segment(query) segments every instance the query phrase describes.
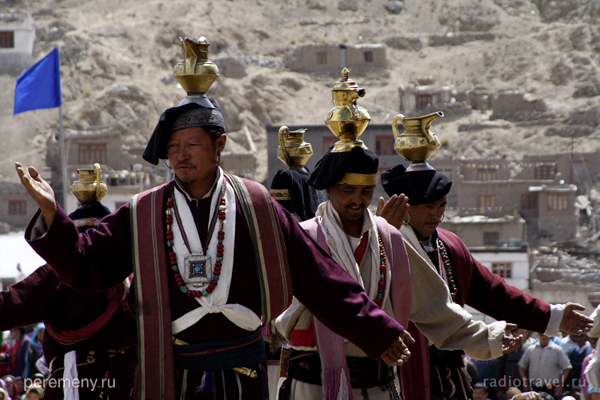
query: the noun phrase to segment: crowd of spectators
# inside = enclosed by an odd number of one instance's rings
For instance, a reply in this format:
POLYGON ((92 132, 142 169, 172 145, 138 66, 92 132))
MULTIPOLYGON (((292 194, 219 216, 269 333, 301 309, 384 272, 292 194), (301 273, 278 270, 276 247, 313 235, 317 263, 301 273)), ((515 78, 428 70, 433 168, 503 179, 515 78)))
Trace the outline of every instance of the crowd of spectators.
POLYGON ((518 393, 537 392, 543 400, 600 400, 600 388, 596 388, 590 385, 585 373, 587 365, 595 352, 598 338, 585 335, 566 335, 562 337, 549 337, 517 329, 512 333, 516 335, 523 334, 526 338, 522 345, 515 351, 496 359, 486 361, 465 359, 465 365, 471 376, 477 399, 508 400, 515 398, 518 393))
POLYGON ((42 342, 45 327, 43 323, 31 326, 15 328, 8 332, 0 333, 0 400, 40 400, 43 396, 43 387, 48 369, 43 353, 42 342))

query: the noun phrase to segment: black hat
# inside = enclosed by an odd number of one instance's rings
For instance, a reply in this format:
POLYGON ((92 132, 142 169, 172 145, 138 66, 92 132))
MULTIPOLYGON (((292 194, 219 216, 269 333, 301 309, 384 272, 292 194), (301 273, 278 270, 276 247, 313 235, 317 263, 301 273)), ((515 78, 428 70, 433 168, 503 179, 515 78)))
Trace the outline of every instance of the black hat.
POLYGON ((211 134, 218 136, 225 133, 225 128, 223 115, 215 100, 209 97, 210 102, 214 107, 210 108, 198 103, 188 103, 167 109, 161 116, 142 156, 145 160, 154 165, 158 164, 159 159, 167 159, 167 151, 166 146, 170 133, 182 129, 193 127, 201 127, 210 128, 211 134))
POLYGON ((310 176, 308 183, 319 190, 323 190, 332 187, 338 183, 345 183, 355 185, 366 185, 364 186, 376 185, 379 161, 377 155, 369 149, 358 146, 353 147, 350 151, 340 152, 332 152, 333 146, 325 152, 325 153, 319 161, 310 176))
POLYGON ((435 170, 409 171, 408 173, 403 165, 398 165, 392 169, 382 173, 382 185, 387 194, 391 196, 395 194, 404 193, 409 199, 409 204, 414 205, 432 203, 438 200, 449 193, 453 182, 444 174, 435 170))
POLYGON ((320 203, 326 200, 324 193, 316 189, 308 184, 309 173, 305 166, 301 170, 287 169, 281 170, 277 172, 272 181, 270 190, 271 196, 275 199, 289 212, 298 214, 301 221, 313 218, 320 203))
POLYGON ((73 220, 79 232, 83 232, 92 227, 96 227, 101 219, 111 213, 110 210, 98 201, 96 201, 90 204, 84 204, 79 207, 73 212, 69 214, 69 218, 73 220))

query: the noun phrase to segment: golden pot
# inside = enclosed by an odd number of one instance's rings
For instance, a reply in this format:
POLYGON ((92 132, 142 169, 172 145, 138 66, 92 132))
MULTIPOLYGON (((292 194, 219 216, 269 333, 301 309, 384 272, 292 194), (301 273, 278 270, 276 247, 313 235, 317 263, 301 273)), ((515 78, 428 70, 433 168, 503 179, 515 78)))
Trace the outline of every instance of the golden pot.
POLYGON ((72 187, 72 192, 73 194, 81 204, 90 204, 96 201, 101 201, 103 197, 107 194, 107 187, 106 183, 101 181, 101 169, 99 164, 95 163, 93 169, 78 169, 79 180, 75 181, 72 187))
POLYGON ((302 129, 291 132, 287 126, 281 126, 278 133, 280 145, 278 148, 278 158, 285 163, 288 167, 297 166, 304 166, 313 154, 313 150, 311 144, 304 141, 304 135, 307 129, 302 129))
POLYGON ((437 136, 429 130, 431 123, 436 119, 443 116, 443 112, 436 112, 424 116, 408 118, 401 114, 396 115, 392 124, 392 128, 395 139, 394 146, 395 150, 407 160, 416 163, 424 163, 442 146, 437 136), (400 134, 398 127, 398 121, 403 124, 405 131, 400 134))

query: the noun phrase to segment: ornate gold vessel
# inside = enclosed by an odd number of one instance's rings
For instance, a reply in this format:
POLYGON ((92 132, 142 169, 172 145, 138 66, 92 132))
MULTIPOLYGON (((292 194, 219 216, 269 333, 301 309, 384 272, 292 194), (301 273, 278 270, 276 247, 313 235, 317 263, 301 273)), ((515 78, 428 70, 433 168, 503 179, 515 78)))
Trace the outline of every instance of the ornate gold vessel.
POLYGON ((107 187, 106 183, 101 181, 101 171, 100 164, 95 163, 93 169, 78 169, 79 180, 75 181, 72 187, 72 193, 82 205, 85 204, 90 204, 96 201, 101 201, 103 197, 107 194, 107 187))
POLYGON ((333 152, 338 152, 349 151, 356 146, 366 147, 362 141, 357 138, 364 132, 371 119, 367 110, 357 105, 356 102, 359 97, 364 97, 366 90, 358 87, 357 83, 349 80, 349 70, 345 67, 342 71, 342 78, 334 86, 332 90, 333 103, 335 107, 329 110, 325 118, 325 123, 328 127, 340 140, 334 144, 333 152))
POLYGON ((311 144, 304 141, 304 135, 307 130, 303 129, 292 131, 286 126, 281 126, 278 133, 280 145, 278 148, 278 158, 282 161, 289 167, 304 166, 313 154, 313 150, 311 144))
POLYGON ((188 38, 180 39, 182 47, 183 60, 175 65, 173 73, 173 77, 179 82, 188 95, 180 105, 192 102, 202 104, 209 108, 213 108, 205 94, 214 82, 219 76, 218 66, 208 59, 208 48, 210 44, 205 37, 201 37, 196 41, 188 38))
POLYGON ((433 113, 418 117, 406 117, 401 114, 396 115, 392 124, 392 128, 395 139, 394 146, 395 150, 407 160, 412 163, 407 170, 434 169, 426 162, 441 146, 439 139, 429 128, 433 121, 439 117, 443 117, 443 113, 438 111, 433 113), (398 122, 402 123, 405 129, 403 133, 399 133, 398 122))

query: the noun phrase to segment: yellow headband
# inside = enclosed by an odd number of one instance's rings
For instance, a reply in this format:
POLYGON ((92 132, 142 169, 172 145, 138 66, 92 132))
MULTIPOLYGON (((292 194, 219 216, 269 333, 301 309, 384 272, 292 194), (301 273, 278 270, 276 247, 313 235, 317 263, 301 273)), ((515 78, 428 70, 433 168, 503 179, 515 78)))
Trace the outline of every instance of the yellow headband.
POLYGON ((373 186, 377 184, 377 173, 370 174, 346 173, 338 183, 341 184, 359 185, 366 186, 373 186))

